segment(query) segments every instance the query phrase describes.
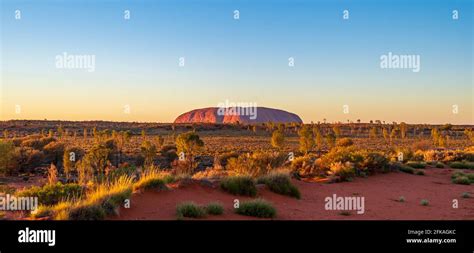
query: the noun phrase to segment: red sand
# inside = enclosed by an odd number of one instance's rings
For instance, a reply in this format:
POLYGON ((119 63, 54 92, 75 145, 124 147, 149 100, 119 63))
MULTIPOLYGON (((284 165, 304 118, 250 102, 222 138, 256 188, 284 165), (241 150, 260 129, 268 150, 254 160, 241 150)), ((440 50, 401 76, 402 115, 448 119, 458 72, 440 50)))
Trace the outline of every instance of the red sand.
MULTIPOLYGON (((446 169, 425 169, 426 176, 411 175, 399 172, 375 175, 367 178, 357 178, 352 182, 347 182, 331 184, 313 183, 293 180, 294 184, 300 189, 302 197, 300 200, 276 194, 266 189, 259 190, 259 196, 273 203, 277 210, 277 219, 288 220, 337 220, 341 219, 374 220, 421 220, 425 219, 444 220, 474 220, 474 197, 469 198, 461 198, 462 192, 468 192, 474 196, 474 186, 452 184, 450 177, 452 170, 446 169), (329 211, 324 209, 325 204, 324 199, 333 195, 345 197, 356 196, 365 197, 365 214, 357 214, 353 210, 348 216, 340 215, 341 211, 329 211), (457 199, 460 206, 456 209, 452 207, 453 199, 457 199), (429 202, 429 206, 421 206, 420 201, 426 198, 429 202), (406 202, 398 202, 399 196, 404 196, 406 202)), ((224 205, 225 211, 223 215, 217 216, 209 216, 203 219, 216 220, 258 219, 239 215, 233 212, 233 199, 246 200, 251 198, 231 195, 217 188, 213 188, 196 184, 193 184, 162 192, 150 191, 133 195, 131 201, 131 209, 121 208, 119 217, 112 217, 113 220, 175 220, 176 205, 184 201, 193 201, 198 204, 206 204, 212 201, 219 201, 224 205)))

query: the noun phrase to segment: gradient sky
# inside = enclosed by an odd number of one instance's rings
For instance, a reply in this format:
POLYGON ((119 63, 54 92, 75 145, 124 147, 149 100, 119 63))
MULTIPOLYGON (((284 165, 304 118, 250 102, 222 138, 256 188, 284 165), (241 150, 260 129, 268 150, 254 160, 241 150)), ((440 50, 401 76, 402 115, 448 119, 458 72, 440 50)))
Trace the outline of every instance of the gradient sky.
POLYGON ((467 0, 401 0, 397 1, 363 0, 327 1, 293 0, 247 0, 87 1, 25 1, 1 0, 1 119, 39 119, 171 122, 181 113, 197 108, 215 106, 225 101, 256 103, 260 106, 279 108, 298 114, 306 122, 314 121, 381 120, 389 122, 474 124, 473 57, 473 1, 467 0), (64 52, 71 54, 93 54, 96 58, 96 71, 91 73, 82 69, 68 70, 55 68, 55 56, 64 52), (380 69, 380 56, 389 52, 396 54, 416 54, 421 56, 421 72, 415 73, 408 69, 380 69), (342 12, 346 9, 350 11, 350 20, 342 20, 342 12), (131 20, 123 20, 123 11, 131 10, 131 20), (178 58, 185 56, 186 67, 178 67, 178 58), (294 57, 296 65, 292 68, 288 67, 288 57, 294 57), (459 10, 459 20, 451 19, 453 9, 459 10), (237 8, 240 12, 240 20, 233 20, 233 12, 237 8), (21 10, 22 20, 15 20, 16 9, 21 10), (459 105, 459 114, 452 114, 452 105, 459 105), (131 114, 123 113, 124 105, 130 105, 131 114), (349 105, 349 114, 342 113, 344 104, 349 105), (15 105, 21 105, 21 114, 15 114, 15 105))

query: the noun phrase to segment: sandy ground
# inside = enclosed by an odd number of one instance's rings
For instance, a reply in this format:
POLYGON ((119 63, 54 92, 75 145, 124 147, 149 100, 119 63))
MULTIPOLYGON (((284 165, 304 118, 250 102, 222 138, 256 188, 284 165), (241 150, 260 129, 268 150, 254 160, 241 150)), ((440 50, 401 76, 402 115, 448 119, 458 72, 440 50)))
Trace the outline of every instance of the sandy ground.
MULTIPOLYGON (((272 202, 278 211, 276 219, 287 220, 337 220, 341 219, 360 220, 474 220, 474 185, 459 185, 451 183, 450 176, 453 170, 447 169, 425 169, 426 176, 411 175, 399 172, 375 175, 367 178, 357 178, 352 182, 347 182, 331 184, 305 182, 294 180, 293 182, 300 189, 302 196, 300 200, 276 194, 264 188, 259 191, 259 197, 272 202), (334 195, 345 197, 356 196, 365 197, 365 213, 361 215, 352 210, 349 215, 342 215, 340 210, 325 210, 325 198, 334 195), (429 206, 421 206, 420 201, 426 198, 429 202, 429 206), (471 198, 460 198, 463 192, 471 193, 471 198), (453 199, 457 199, 459 204, 457 209, 453 208, 453 199), (405 202, 397 201, 401 196, 405 197, 405 202)), ((239 215, 233 213, 233 206, 235 198, 243 201, 251 198, 231 195, 219 189, 201 185, 196 183, 165 191, 149 191, 132 195, 130 209, 121 208, 119 216, 110 218, 114 220, 176 220, 176 205, 184 201, 193 201, 198 204, 206 204, 213 201, 220 201, 226 209, 222 216, 209 216, 203 219, 216 220, 227 220, 258 219, 239 215)))

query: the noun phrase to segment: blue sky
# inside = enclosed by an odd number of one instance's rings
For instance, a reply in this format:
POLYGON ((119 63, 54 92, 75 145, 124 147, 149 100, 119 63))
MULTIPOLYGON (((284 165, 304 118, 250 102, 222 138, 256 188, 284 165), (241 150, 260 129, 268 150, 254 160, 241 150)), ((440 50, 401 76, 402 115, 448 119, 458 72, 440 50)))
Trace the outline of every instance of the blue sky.
POLYGON ((2 119, 22 118, 39 119, 148 121, 169 122, 183 112, 196 108, 214 106, 227 99, 236 102, 254 102, 261 106, 274 107, 297 113, 306 122, 315 121, 378 120, 423 123, 463 123, 474 124, 472 1, 426 1, 414 0, 386 1, 352 0, 339 1, 279 0, 229 1, 223 0, 125 1, 19 1, 3 0, 1 7, 2 119), (81 70, 55 69, 55 56, 64 52, 71 54, 92 54, 96 56, 96 71, 91 73, 81 70), (418 74, 405 69, 383 69, 379 68, 380 56, 388 53, 421 55, 421 70, 418 74), (131 20, 123 20, 123 10, 131 10, 131 20), (14 14, 17 9, 22 11, 22 20, 15 20, 14 14), (342 20, 342 12, 349 9, 350 20, 342 20), (131 114, 123 114, 123 105, 131 105, 131 114), (179 68, 178 57, 185 57, 186 66, 179 68), (233 10, 240 10, 240 20, 233 20, 233 10), (452 10, 458 10, 460 19, 452 20, 452 10), (295 58, 295 67, 288 67, 288 57, 295 58), (459 114, 453 114, 451 107, 455 104, 459 106, 459 114), (14 109, 18 103, 22 108, 21 114, 15 114, 14 109), (349 104, 349 114, 342 114, 342 107, 349 104))

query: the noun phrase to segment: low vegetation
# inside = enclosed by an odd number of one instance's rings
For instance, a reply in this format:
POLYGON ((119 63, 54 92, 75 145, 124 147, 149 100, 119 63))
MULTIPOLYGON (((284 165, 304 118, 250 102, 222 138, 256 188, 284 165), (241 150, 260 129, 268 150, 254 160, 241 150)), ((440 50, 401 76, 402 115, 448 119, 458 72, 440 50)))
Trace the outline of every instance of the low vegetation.
POLYGON ((275 209, 271 203, 265 200, 261 199, 255 199, 257 200, 253 200, 242 202, 239 207, 235 209, 236 213, 241 215, 250 216, 261 218, 272 218, 276 217, 277 213, 276 209, 275 209))
POLYGON ((258 183, 261 183, 266 185, 269 189, 269 190, 278 194, 286 195, 292 197, 299 199, 301 198, 301 196, 300 192, 296 186, 291 183, 290 177, 288 173, 282 172, 273 172, 258 179, 258 183))
POLYGON ((257 190, 256 186, 255 181, 252 177, 248 176, 232 176, 223 179, 220 185, 223 190, 235 195, 254 196, 258 195, 257 194, 257 190))

